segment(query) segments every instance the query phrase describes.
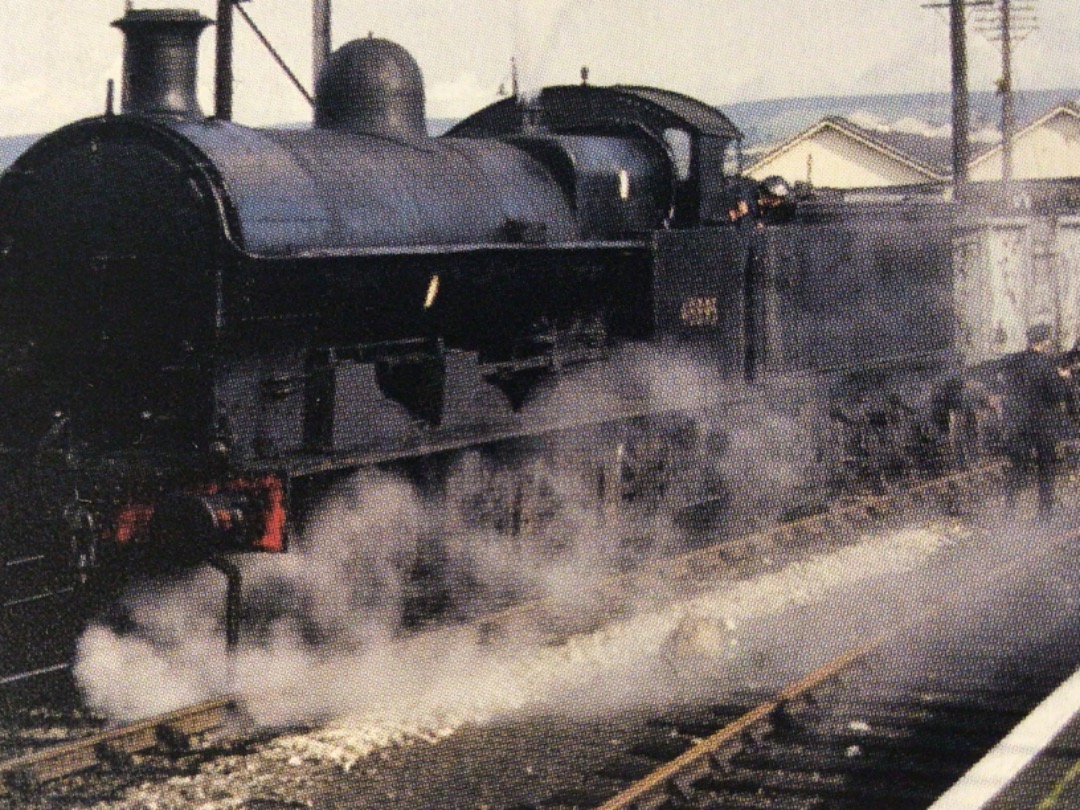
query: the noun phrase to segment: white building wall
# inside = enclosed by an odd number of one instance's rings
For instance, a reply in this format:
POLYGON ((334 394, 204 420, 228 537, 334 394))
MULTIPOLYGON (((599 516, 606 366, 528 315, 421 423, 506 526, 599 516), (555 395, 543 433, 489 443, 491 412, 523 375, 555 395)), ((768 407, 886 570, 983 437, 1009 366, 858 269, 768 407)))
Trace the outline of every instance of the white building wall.
POLYGON ((1025 333, 1029 323, 1028 300, 1032 287, 1031 237, 1028 218, 987 218, 966 223, 959 228, 954 245, 954 298, 959 319, 958 348, 967 364, 976 364, 1024 349, 1026 344, 1025 333))
POLYGON ((1080 339, 1080 217, 1046 217, 1024 216, 983 218, 964 223, 958 228, 954 242, 954 296, 959 320, 958 348, 967 364, 974 364, 997 358, 1025 348, 1027 327, 1043 322, 1054 327, 1058 350, 1071 349, 1080 339))
MULTIPOLYGON (((1013 140, 1013 176, 1017 179, 1041 179, 1067 177, 1080 177, 1080 119, 1065 113, 1061 113, 1037 128, 1024 133, 1013 140)), ((983 160, 971 166, 970 176, 973 181, 991 181, 1001 179, 1002 161, 1000 148, 983 160)))
POLYGON ((1053 256, 1058 279, 1060 332, 1060 347, 1065 350, 1073 348, 1080 340, 1080 217, 1076 216, 1058 216, 1054 244, 1053 256))
POLYGON ((925 182, 929 179, 926 175, 895 160, 831 127, 826 127, 752 170, 748 175, 759 180, 772 175, 779 175, 789 182, 809 182, 816 187, 833 188, 859 188, 911 184, 925 182))

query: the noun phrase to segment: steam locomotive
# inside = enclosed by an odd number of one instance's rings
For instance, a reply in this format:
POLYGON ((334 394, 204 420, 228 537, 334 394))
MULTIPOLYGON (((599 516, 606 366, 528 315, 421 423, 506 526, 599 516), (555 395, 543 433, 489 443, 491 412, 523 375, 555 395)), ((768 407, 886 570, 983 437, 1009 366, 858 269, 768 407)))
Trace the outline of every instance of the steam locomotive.
MULTIPOLYGON (((0 563, 0 649, 19 653, 4 665, 23 673, 45 670, 67 656, 74 627, 128 565, 165 570, 236 550, 284 551, 312 507, 335 483, 363 468, 393 465, 422 477, 470 448, 518 447, 567 433, 590 436, 582 472, 610 497, 631 498, 678 451, 703 464, 723 447, 705 442, 698 456, 672 439, 688 407, 630 383, 603 402, 590 401, 590 376, 630 367, 645 348, 663 361, 690 357, 698 380, 717 391, 808 389, 827 371, 850 391, 947 366, 954 328, 945 206, 922 204, 851 214, 810 206, 792 222, 774 225, 739 217, 729 167, 740 132, 720 111, 678 93, 646 87, 550 86, 529 102, 509 98, 481 110, 440 137, 427 137, 422 77, 414 59, 399 45, 369 36, 337 49, 318 81, 312 129, 256 129, 202 115, 195 96, 197 40, 210 21, 191 11, 131 10, 115 24, 126 35, 122 111, 73 123, 37 141, 0 180, 0 563), (575 387, 585 395, 571 408, 556 392, 575 387), (650 435, 629 453, 627 435, 650 435)), ((694 406, 722 415, 734 407, 721 397, 694 406)))

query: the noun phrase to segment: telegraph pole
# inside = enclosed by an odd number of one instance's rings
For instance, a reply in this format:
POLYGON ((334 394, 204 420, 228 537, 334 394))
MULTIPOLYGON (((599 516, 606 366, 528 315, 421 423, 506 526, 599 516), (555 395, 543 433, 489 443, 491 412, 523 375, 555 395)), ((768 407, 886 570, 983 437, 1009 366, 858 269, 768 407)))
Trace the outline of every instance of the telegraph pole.
POLYGON ((218 0, 217 13, 215 82, 215 116, 221 120, 231 120, 233 101, 233 8, 234 0, 218 0))
POLYGON ((313 66, 312 87, 316 85, 323 68, 330 57, 332 45, 331 40, 331 0, 313 0, 313 66))
POLYGON ((976 23, 979 30, 990 42, 1000 42, 1002 61, 1002 74, 997 84, 1001 97, 1002 171, 1001 178, 1003 188, 1006 192, 1014 176, 1013 149, 1016 127, 1012 73, 1012 58, 1015 45, 1037 28, 1036 9, 1036 0, 996 0, 986 4, 988 8, 977 12, 976 23))
POLYGON ((1014 44, 1036 28, 1035 7, 1036 0, 933 0, 922 7, 949 10, 950 37, 952 69, 953 162, 954 198, 963 198, 969 178, 970 145, 968 137, 969 119, 965 30, 967 8, 973 8, 976 28, 991 41, 1000 41, 1002 54, 1002 75, 998 83, 998 90, 1002 97, 1001 119, 1002 141, 1002 183, 1006 188, 1013 178, 1012 150, 1016 127, 1012 81, 1012 49, 1014 44))
POLYGON ((1002 58, 1002 77, 1000 82, 1002 98, 1002 183, 1007 188, 1013 177, 1012 143, 1015 132, 1015 124, 1011 72, 1011 25, 1010 0, 1001 0, 1000 23, 1002 58))
POLYGON ((967 78, 966 36, 965 28, 966 17, 964 0, 949 0, 950 45, 952 73, 951 91, 952 95, 952 133, 953 189, 954 199, 961 201, 966 197, 970 156, 969 130, 970 126, 969 98, 967 78))
POLYGON ((935 0, 923 4, 924 8, 939 10, 947 9, 950 34, 952 123, 952 160, 953 198, 962 202, 968 194, 969 168, 971 154, 969 134, 970 128, 970 115, 968 83, 966 37, 967 7, 987 5, 993 0, 935 0))

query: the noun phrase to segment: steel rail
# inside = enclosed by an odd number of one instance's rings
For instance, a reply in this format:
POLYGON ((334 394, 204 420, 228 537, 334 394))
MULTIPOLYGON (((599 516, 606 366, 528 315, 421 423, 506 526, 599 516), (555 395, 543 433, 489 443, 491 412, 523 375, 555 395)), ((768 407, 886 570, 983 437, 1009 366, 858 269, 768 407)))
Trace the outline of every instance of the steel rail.
POLYGON ((189 750, 192 737, 222 727, 236 710, 237 704, 234 699, 225 697, 212 700, 108 730, 0 763, 0 796, 34 788, 46 782, 92 768, 100 764, 127 761, 132 755, 156 748, 174 751, 189 750))
POLYGON ((642 810, 669 799, 672 781, 678 778, 694 779, 703 775, 712 769, 721 750, 741 741, 743 736, 762 723, 769 722, 785 706, 838 675, 871 652, 876 646, 866 645, 847 652, 786 687, 773 698, 762 703, 674 759, 656 769, 601 805, 597 810, 642 810))
MULTIPOLYGON (((672 760, 662 765, 600 805, 597 810, 650 810, 663 804, 679 791, 679 780, 692 781, 708 773, 738 751, 741 744, 755 731, 765 732, 770 724, 782 714, 788 713, 793 704, 808 697, 813 690, 836 678, 867 657, 901 635, 944 613, 951 606, 946 599, 833 659, 785 687, 773 697, 761 703, 672 760)), ((994 583, 1015 573, 1017 569, 1031 561, 1031 555, 1021 555, 987 573, 987 584, 994 583)), ((1059 536, 1057 543, 1052 543, 1036 556, 1043 556, 1062 543, 1080 537, 1080 530, 1073 528, 1059 536)))

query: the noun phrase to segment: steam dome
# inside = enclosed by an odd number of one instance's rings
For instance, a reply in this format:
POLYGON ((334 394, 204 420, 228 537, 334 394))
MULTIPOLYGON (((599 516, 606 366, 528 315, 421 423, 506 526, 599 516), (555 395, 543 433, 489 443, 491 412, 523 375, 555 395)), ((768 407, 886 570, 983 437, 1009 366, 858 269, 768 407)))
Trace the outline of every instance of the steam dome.
POLYGON ((415 60, 402 46, 385 39, 369 37, 349 42, 333 53, 317 80, 315 111, 315 126, 323 128, 338 129, 396 139, 413 140, 426 137, 425 100, 422 74, 415 60))

